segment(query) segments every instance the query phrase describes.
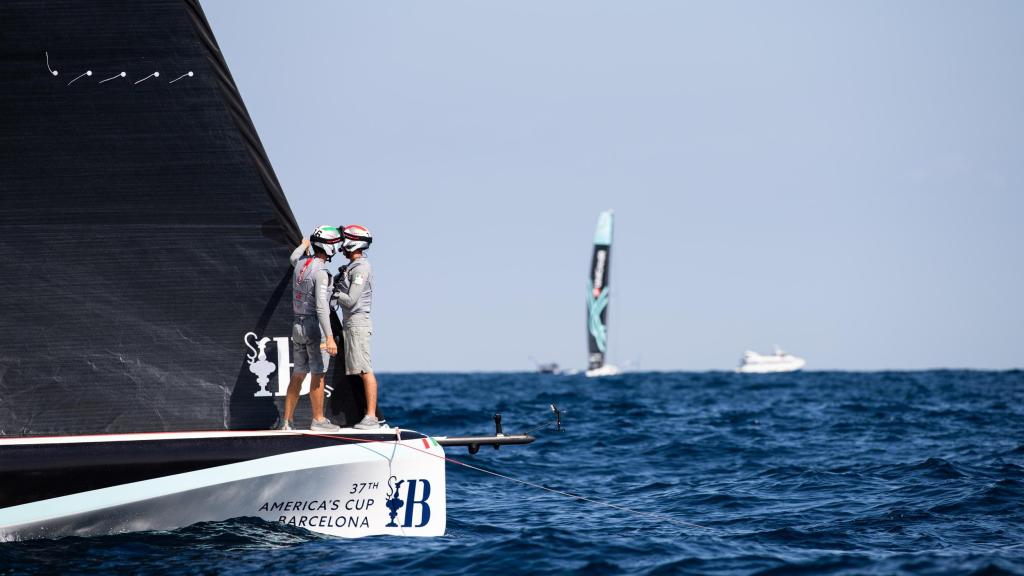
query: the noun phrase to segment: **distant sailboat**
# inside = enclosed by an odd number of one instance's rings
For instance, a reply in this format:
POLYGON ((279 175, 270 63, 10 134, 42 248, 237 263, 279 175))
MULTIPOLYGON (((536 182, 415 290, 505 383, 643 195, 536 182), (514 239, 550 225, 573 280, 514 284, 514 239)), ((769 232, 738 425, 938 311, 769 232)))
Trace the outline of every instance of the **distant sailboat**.
POLYGON ((600 213, 594 239, 594 247, 588 284, 587 315, 588 347, 589 351, 587 376, 591 377, 615 375, 621 373, 617 367, 605 363, 607 348, 607 313, 610 291, 609 281, 610 273, 610 253, 613 235, 613 210, 608 210, 600 213))

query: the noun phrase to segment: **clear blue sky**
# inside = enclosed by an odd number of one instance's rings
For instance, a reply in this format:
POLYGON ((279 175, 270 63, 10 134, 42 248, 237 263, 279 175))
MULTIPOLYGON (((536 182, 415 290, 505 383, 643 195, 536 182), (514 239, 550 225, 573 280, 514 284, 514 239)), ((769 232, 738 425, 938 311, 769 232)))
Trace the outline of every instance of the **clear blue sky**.
POLYGON ((848 1, 764 2, 601 1, 291 2, 204 0, 203 5, 301 227, 340 222, 365 224, 375 233, 375 366, 379 371, 531 369, 529 357, 582 368, 586 361, 584 303, 593 229, 600 209, 617 210, 609 326, 611 361, 659 370, 731 369, 745 348, 767 351, 776 343, 808 359, 808 369, 1006 368, 1024 366, 1024 276, 1022 272, 1024 155, 1023 2, 848 1))

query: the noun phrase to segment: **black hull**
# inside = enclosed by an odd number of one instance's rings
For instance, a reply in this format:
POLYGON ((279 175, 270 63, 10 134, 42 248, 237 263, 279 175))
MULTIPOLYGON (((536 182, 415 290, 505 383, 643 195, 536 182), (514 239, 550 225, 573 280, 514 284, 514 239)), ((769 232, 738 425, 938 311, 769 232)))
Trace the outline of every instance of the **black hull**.
MULTIPOLYGON (((347 431, 337 435, 318 435, 295 433, 261 433, 254 435, 213 433, 198 437, 183 435, 169 438, 162 434, 118 435, 93 437, 96 441, 57 442, 50 438, 41 443, 19 444, 0 443, 0 509, 12 506, 108 487, 282 454, 336 445, 369 442, 394 442, 396 433, 369 433, 347 431)), ((421 433, 402 430, 402 440, 425 438, 421 433)))

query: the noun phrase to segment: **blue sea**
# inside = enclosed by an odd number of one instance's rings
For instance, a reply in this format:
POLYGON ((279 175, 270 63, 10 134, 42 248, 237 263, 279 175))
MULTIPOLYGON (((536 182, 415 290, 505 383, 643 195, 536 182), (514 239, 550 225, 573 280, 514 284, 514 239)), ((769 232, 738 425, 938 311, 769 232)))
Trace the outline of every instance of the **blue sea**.
POLYGON ((930 371, 922 372, 814 372, 767 376, 724 373, 633 373, 603 379, 533 374, 382 374, 382 405, 393 423, 436 435, 493 432, 492 413, 501 412, 506 433, 528 430, 550 420, 552 402, 562 408, 564 431, 540 429, 535 444, 469 453, 450 448, 451 458, 519 480, 507 479, 448 463, 448 533, 439 538, 376 537, 345 541, 252 519, 202 524, 173 531, 0 544, 0 573, 334 574, 383 575, 431 573, 460 575, 561 573, 612 574, 1024 574, 1024 372, 930 371))

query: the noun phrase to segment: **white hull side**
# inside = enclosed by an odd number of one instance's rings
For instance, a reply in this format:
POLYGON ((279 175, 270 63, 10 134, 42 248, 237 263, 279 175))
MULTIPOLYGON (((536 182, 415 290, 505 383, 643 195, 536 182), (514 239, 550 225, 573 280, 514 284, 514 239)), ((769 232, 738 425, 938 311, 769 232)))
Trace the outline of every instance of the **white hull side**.
POLYGON ((770 373, 780 373, 795 372, 800 370, 805 366, 806 362, 801 359, 787 362, 777 362, 742 365, 735 370, 739 373, 755 373, 759 374, 770 373))
POLYGON ((0 538, 7 540, 97 535, 135 531, 172 529, 203 521, 217 521, 240 517, 258 517, 268 521, 284 523, 335 536, 354 537, 382 534, 414 536, 443 536, 446 523, 446 497, 443 449, 424 438, 399 442, 375 442, 338 445, 283 454, 95 490, 0 509, 0 538), (387 498, 397 492, 398 500, 392 500, 393 521, 387 498))
POLYGON ((619 368, 615 366, 606 364, 598 368, 586 370, 586 377, 598 377, 613 376, 621 374, 621 372, 619 368))

